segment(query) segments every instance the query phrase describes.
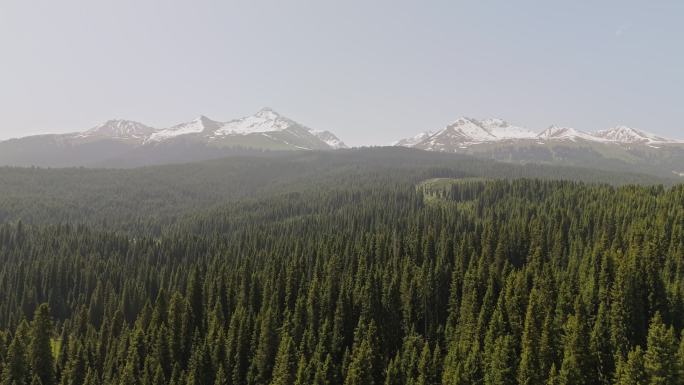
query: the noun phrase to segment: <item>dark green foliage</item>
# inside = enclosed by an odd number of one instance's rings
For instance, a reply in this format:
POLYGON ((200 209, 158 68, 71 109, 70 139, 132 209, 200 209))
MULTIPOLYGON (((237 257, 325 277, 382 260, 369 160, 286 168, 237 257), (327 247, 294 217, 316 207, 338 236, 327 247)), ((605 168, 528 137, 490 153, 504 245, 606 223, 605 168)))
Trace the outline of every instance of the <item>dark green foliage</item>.
POLYGON ((684 379, 680 377, 679 363, 677 358, 678 342, 675 336, 673 328, 665 326, 659 313, 657 313, 651 322, 648 334, 648 347, 644 355, 644 365, 645 373, 650 385, 680 384, 684 379))
POLYGON ((17 329, 14 337, 8 348, 3 366, 2 381, 2 385, 22 385, 27 383, 30 375, 30 365, 28 360, 28 356, 26 340, 27 338, 25 334, 27 326, 24 320, 17 329))
POLYGON ((399 175, 402 168, 376 165, 355 173, 353 166, 300 188, 227 204, 209 213, 194 209, 205 204, 189 198, 193 213, 169 222, 143 221, 124 233, 93 225, 22 223, 0 225, 0 351, 1 385, 88 385, 135 384, 279 385, 594 384, 681 384, 684 374, 684 342, 681 338, 684 310, 684 187, 609 186, 534 179, 499 180, 465 179, 419 184, 426 177, 461 176, 458 166, 440 171, 426 164, 399 175))
POLYGON ((51 342, 52 324, 49 309, 47 304, 42 304, 36 309, 31 328, 31 342, 29 350, 30 365, 34 376, 37 376, 41 384, 46 385, 54 385, 53 358, 51 350, 51 342))
POLYGON ((21 221, 32 224, 43 223, 86 223, 93 227, 112 229, 138 235, 143 232, 158 234, 181 216, 210 210, 231 202, 283 193, 305 191, 312 186, 322 190, 330 190, 343 186, 392 186, 399 182, 416 183, 427 178, 438 177, 484 176, 496 178, 518 178, 522 177, 575 179, 589 182, 671 184, 677 181, 640 174, 623 174, 579 168, 536 165, 519 166, 471 157, 466 155, 436 153, 396 147, 358 149, 330 152, 297 152, 252 154, 194 163, 125 169, 98 169, 76 168, 53 169, 0 167, 0 223, 21 221))

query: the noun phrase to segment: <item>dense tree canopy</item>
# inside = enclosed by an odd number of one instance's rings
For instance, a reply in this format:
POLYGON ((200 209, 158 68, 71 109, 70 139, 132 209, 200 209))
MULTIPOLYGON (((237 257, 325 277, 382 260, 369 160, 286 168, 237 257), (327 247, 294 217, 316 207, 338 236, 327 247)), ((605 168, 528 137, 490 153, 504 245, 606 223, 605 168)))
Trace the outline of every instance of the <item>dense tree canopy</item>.
POLYGON ((159 231, 124 233, 78 224, 11 223, 0 226, 0 381, 1 385, 166 384, 328 384, 423 384, 684 384, 684 260, 684 187, 611 186, 531 179, 505 180, 472 179, 416 181, 369 176, 367 184, 339 178, 337 186, 279 193, 245 202, 234 202, 211 212, 197 212, 159 231))

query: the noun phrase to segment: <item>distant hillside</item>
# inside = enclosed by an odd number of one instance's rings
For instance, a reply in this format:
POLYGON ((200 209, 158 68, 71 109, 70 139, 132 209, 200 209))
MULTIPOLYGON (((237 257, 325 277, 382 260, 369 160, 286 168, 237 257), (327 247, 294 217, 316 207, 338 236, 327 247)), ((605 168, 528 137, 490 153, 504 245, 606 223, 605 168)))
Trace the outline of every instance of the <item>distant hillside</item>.
POLYGON ((335 151, 283 152, 269 152, 258 155, 243 155, 194 163, 125 169, 91 169, 77 168, 51 169, 0 167, 0 223, 22 220, 27 223, 88 223, 130 231, 144 227, 146 223, 154 222, 158 230, 180 216, 241 200, 287 193, 308 193, 321 190, 333 190, 345 185, 364 186, 370 189, 395 184, 413 185, 430 178, 443 177, 455 178, 466 177, 562 179, 615 184, 673 184, 674 180, 637 174, 604 172, 581 168, 537 165, 515 165, 480 159, 468 155, 435 153, 395 147, 335 151))

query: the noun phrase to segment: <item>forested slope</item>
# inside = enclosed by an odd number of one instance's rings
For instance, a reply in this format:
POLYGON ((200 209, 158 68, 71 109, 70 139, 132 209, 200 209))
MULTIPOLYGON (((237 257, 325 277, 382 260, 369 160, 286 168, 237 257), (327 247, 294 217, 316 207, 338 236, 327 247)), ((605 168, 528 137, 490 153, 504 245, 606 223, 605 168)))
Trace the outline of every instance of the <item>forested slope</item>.
POLYGON ((402 180, 367 173, 366 178, 335 178, 338 187, 285 192, 244 202, 233 202, 218 210, 184 217, 158 236, 118 234, 86 226, 6 224, 0 227, 0 353, 3 384, 483 384, 678 384, 683 382, 684 348, 680 334, 684 326, 684 187, 614 186, 530 179, 508 180, 467 180, 435 189, 402 180))
POLYGON ((633 183, 670 185, 676 181, 642 174, 622 174, 578 168, 531 165, 521 166, 474 158, 466 155, 430 153, 425 151, 397 148, 373 148, 330 152, 256 153, 203 162, 132 169, 98 169, 76 168, 54 169, 0 167, 0 222, 49 223, 79 223, 136 234, 144 232, 157 234, 180 218, 220 207, 227 204, 293 192, 329 191, 361 186, 381 188, 398 184, 415 184, 422 180, 435 177, 485 176, 499 178, 527 178, 564 179, 609 183, 617 185, 633 183))

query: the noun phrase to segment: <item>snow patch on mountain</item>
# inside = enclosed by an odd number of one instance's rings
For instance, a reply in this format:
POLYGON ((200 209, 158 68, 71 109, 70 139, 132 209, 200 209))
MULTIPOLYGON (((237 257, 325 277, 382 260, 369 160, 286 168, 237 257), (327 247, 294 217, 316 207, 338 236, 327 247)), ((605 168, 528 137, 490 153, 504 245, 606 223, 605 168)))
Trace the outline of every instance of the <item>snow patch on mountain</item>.
POLYGON ((434 131, 426 131, 428 132, 423 132, 416 135, 412 137, 402 139, 391 143, 392 146, 411 147, 423 141, 433 135, 434 135, 434 131))
POLYGON ((433 136, 435 137, 442 136, 447 136, 451 138, 461 138, 468 139, 474 142, 478 142, 496 140, 497 138, 481 125, 483 124, 472 118, 462 117, 457 120, 433 136))
POLYGON ((155 131, 155 129, 138 122, 128 120, 114 119, 105 122, 86 131, 76 135, 77 138, 91 138, 95 137, 99 138, 122 139, 145 139, 155 131))
POLYGON ((481 120, 480 124, 495 137, 501 139, 530 139, 535 137, 536 133, 525 128, 512 125, 502 119, 494 118, 481 120))
POLYGON ((596 132, 595 136, 601 138, 612 141, 623 143, 660 143, 669 142, 669 140, 651 133, 625 126, 618 126, 605 130, 601 130, 596 132))
POLYGON ((537 135, 537 138, 543 140, 569 140, 574 142, 578 140, 595 141, 605 141, 601 138, 598 138, 588 133, 568 127, 560 127, 555 125, 546 129, 537 135))
POLYGON ((320 131, 312 130, 309 132, 324 142, 333 149, 340 149, 347 148, 347 145, 344 143, 332 133, 328 131, 320 131))
POLYGON ((149 137, 148 141, 155 142, 163 141, 183 135, 193 134, 197 134, 213 130, 220 126, 220 123, 212 120, 203 115, 191 121, 176 125, 169 128, 163 129, 157 131, 149 137))
POLYGON ((256 133, 283 131, 297 124, 293 121, 283 117, 278 114, 270 108, 264 108, 255 114, 250 116, 234 120, 223 124, 220 128, 215 131, 216 135, 240 135, 256 133))

